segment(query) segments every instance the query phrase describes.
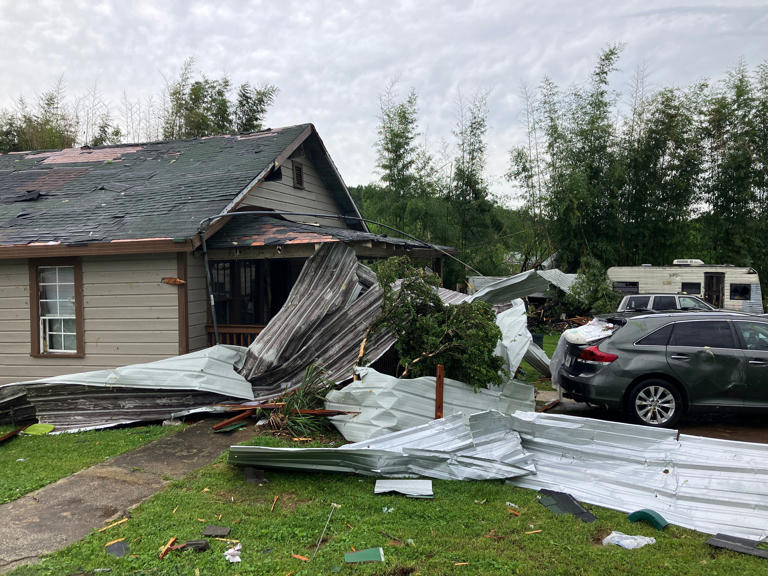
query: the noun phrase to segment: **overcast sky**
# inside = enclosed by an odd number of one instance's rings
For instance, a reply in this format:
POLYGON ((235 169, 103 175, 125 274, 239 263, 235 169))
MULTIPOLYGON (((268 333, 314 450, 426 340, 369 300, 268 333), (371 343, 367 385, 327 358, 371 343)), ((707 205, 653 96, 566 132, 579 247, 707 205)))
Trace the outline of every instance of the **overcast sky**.
POLYGON ((226 73, 234 83, 274 83, 281 91, 265 122, 270 127, 313 122, 349 186, 375 180, 375 145, 379 96, 390 80, 397 79, 403 94, 413 87, 419 96, 423 131, 429 144, 436 148, 442 139, 450 140, 455 121, 457 95, 470 96, 479 90, 489 92, 488 175, 499 195, 511 189, 503 180, 509 150, 524 134, 520 92, 523 85, 535 87, 545 74, 562 86, 585 81, 601 49, 612 43, 625 43, 619 71, 613 78, 613 87, 626 91, 639 64, 647 67, 649 86, 686 85, 698 80, 720 78, 741 59, 751 68, 768 58, 768 1, 697 2, 663 1, 483 1, 417 0, 409 2, 370 1, 194 1, 0 0, 0 108, 10 106, 19 95, 31 97, 54 84, 62 75, 70 99, 97 85, 119 122, 123 90, 132 100, 160 94, 165 82, 175 76, 186 58, 195 57, 197 70, 213 78, 226 73))

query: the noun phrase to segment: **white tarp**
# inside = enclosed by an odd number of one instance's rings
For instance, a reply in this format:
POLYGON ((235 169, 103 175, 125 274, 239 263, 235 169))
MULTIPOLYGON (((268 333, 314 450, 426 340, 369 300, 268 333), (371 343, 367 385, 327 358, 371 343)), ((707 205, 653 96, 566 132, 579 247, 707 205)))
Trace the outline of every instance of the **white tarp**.
POLYGON ((533 458, 537 474, 509 481, 519 486, 534 489, 544 488, 570 493, 576 500, 629 513, 646 508, 659 512, 669 523, 711 534, 721 533, 756 540, 768 537, 768 445, 679 435, 677 431, 563 415, 519 412, 512 416, 514 427, 521 435, 523 447, 533 458))

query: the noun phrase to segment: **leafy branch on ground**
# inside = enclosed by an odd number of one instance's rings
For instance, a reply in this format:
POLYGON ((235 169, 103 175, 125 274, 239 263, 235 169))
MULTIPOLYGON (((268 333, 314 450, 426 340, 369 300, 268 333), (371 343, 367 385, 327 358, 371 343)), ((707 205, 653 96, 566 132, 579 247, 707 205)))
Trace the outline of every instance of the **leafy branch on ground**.
POLYGON ((495 322, 495 315, 491 306, 483 302, 464 303, 453 306, 445 305, 438 296, 439 278, 434 273, 413 265, 407 257, 394 257, 378 263, 376 267, 379 282, 384 292, 382 312, 374 325, 374 330, 388 329, 397 337, 396 348, 403 371, 400 376, 416 377, 435 374, 437 365, 442 364, 448 377, 468 383, 476 389, 492 385, 502 385, 502 359, 493 353, 502 333, 495 322))
POLYGON ((292 436, 307 437, 321 435, 328 431, 331 427, 326 417, 301 414, 298 410, 323 408, 325 397, 328 391, 336 384, 327 377, 327 371, 319 365, 313 364, 307 368, 300 386, 283 397, 278 401, 285 404, 279 409, 272 412, 269 418, 268 428, 278 431, 284 431, 292 436))

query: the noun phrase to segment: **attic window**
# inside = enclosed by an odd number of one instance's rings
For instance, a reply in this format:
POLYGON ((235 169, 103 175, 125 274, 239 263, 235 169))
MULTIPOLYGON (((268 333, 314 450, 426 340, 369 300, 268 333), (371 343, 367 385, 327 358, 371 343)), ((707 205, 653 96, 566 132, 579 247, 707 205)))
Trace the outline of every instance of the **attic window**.
POLYGON ((303 168, 302 164, 294 160, 292 163, 293 169, 293 188, 304 189, 304 181, 303 168))

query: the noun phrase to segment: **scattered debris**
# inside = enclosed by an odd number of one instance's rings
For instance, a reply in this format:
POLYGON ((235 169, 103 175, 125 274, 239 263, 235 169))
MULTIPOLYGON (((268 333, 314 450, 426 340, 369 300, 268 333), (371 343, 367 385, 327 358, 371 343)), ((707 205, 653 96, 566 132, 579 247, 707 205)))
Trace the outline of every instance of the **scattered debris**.
POLYGON ((242 421, 247 419, 252 416, 256 413, 256 409, 247 409, 239 414, 216 424, 211 427, 215 431, 220 431, 224 429, 231 429, 231 426, 236 425, 244 426, 245 425, 242 421))
POLYGON ((305 556, 292 553, 291 556, 292 557, 299 560, 306 561, 304 562, 309 562, 310 560, 309 558, 305 556))
POLYGON ((125 538, 121 538, 121 539, 111 542, 105 545, 106 551, 111 555, 115 557, 121 557, 125 556, 130 553, 130 548, 129 543, 125 542, 125 538))
MULTIPOLYGON (((359 442, 433 421, 435 401, 435 377, 427 376, 410 379, 400 379, 377 372, 371 368, 359 368, 356 372, 360 378, 340 390, 331 391, 326 396, 325 408, 360 412, 354 416, 336 416, 329 419, 347 440, 359 442)), ((443 408, 445 416, 461 413, 467 417, 473 413, 490 410, 497 410, 506 414, 519 410, 533 411, 535 405, 532 385, 511 380, 501 388, 473 390, 470 385, 448 378, 444 378, 444 401, 443 408)))
POLYGON ((55 429, 55 425, 44 423, 36 423, 26 427, 23 431, 23 433, 28 435, 41 436, 46 435, 50 433, 55 429))
POLYGON ((0 436, 0 444, 18 435, 27 428, 32 425, 27 425, 18 428, 9 432, 2 436, 0 436))
POLYGON ((116 526, 126 523, 129 519, 130 518, 126 517, 118 521, 112 523, 107 526, 101 528, 96 532, 103 532, 116 526))
POLYGON ((660 531, 664 529, 669 523, 656 511, 649 509, 641 509, 628 515, 628 519, 632 522, 644 521, 660 531))
POLYGON ((242 548, 240 543, 237 543, 235 546, 228 549, 223 553, 226 559, 231 563, 237 563, 241 562, 240 552, 242 548))
POLYGON ((616 545, 626 549, 637 549, 649 544, 655 544, 656 542, 655 538, 638 535, 628 535, 617 531, 613 531, 601 541, 603 545, 616 545))
POLYGON ((229 535, 231 531, 231 527, 211 525, 207 525, 203 530, 201 534, 204 537, 223 538, 229 535))
POLYGON ((275 495, 273 502, 270 509, 270 512, 273 512, 276 504, 279 498, 279 495, 275 495))
POLYGON ((314 551, 312 557, 314 559, 318 551, 323 539, 324 535, 332 517, 335 510, 341 506, 335 503, 331 503, 331 507, 329 515, 324 527, 318 540, 314 551))
POLYGON ((544 531, 542 529, 538 529, 536 530, 526 531, 525 534, 527 535, 529 535, 541 533, 544 531))
POLYGON ((384 553, 382 547, 371 548, 345 554, 345 562, 348 563, 384 562, 384 553))
POLYGON ((656 511, 669 523, 710 534, 723 533, 759 540, 768 537, 768 444, 738 442, 687 435, 671 430, 564 415, 517 412, 511 416, 511 427, 520 434, 524 451, 532 458, 536 473, 509 479, 510 483, 524 488, 556 490, 569 493, 579 501, 630 513, 647 507, 656 511))
POLYGON ((395 508, 393 507, 386 507, 386 506, 382 508, 382 513, 391 513, 395 511, 395 508))
POLYGON ((172 537, 168 542, 162 549, 159 555, 159 559, 162 560, 167 554, 171 548, 172 545, 177 541, 177 537, 172 537))
POLYGON ((760 542, 719 533, 706 542, 711 546, 730 550, 739 553, 746 554, 768 559, 768 550, 758 547, 760 542))
POLYGON ((200 551, 204 551, 210 549, 210 544, 208 540, 202 539, 197 540, 192 540, 186 541, 180 545, 180 549, 187 550, 200 551))
POLYGON ((375 481, 374 494, 382 494, 394 492, 405 495, 412 498, 423 499, 429 499, 434 498, 431 480, 380 480, 375 481))
POLYGON ((531 458, 521 447, 519 437, 513 428, 514 418, 495 411, 486 411, 471 415, 466 423, 463 415, 458 414, 374 439, 335 448, 279 448, 255 446, 231 446, 228 460, 235 465, 282 469, 352 472, 364 475, 389 477, 418 476, 442 479, 472 480, 487 479, 502 479, 534 473, 531 458))
POLYGON ((541 489, 537 497, 540 503, 546 507, 557 516, 564 515, 572 515, 582 520, 583 522, 588 523, 595 521, 596 517, 577 502, 570 494, 546 489, 541 489))

